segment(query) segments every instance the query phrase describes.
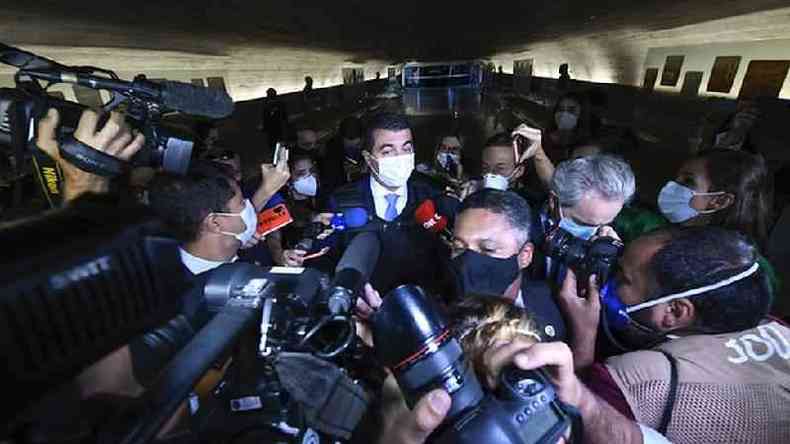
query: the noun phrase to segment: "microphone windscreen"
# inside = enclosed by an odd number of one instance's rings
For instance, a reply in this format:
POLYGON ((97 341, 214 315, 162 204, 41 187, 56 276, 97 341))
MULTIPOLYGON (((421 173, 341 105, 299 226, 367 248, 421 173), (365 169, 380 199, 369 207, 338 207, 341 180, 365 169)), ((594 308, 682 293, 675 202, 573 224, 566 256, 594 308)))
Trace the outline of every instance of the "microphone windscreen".
POLYGON ((225 91, 214 88, 208 88, 180 82, 172 81, 163 81, 159 83, 161 87, 161 96, 164 106, 171 109, 188 114, 202 116, 216 119, 228 117, 233 113, 234 105, 232 98, 225 91))
POLYGON ((358 207, 352 207, 354 208, 343 209, 343 215, 348 229, 349 228, 356 228, 364 226, 368 223, 368 213, 366 209, 358 207))
POLYGON ((422 202, 415 211, 415 220, 426 229, 434 233, 440 233, 445 230, 448 224, 448 219, 441 215, 437 214, 434 202, 430 199, 422 202))
POLYGON ((419 224, 423 225, 433 219, 436 213, 435 203, 429 199, 424 201, 419 205, 415 211, 415 219, 419 224))
POLYGON ((381 243, 376 232, 362 232, 354 237, 349 244, 338 263, 335 269, 336 275, 345 269, 351 269, 358 272, 360 280, 358 284, 360 286, 370 278, 377 263, 381 252, 381 243))

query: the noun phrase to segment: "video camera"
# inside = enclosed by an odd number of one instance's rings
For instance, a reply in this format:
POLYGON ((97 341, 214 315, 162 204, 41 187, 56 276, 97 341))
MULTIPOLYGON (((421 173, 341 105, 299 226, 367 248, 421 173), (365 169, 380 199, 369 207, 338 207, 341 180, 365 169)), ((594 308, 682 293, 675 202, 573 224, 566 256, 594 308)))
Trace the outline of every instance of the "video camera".
POLYGON ((260 294, 260 329, 248 332, 239 343, 231 364, 223 379, 208 399, 204 400, 194 420, 201 436, 220 438, 251 430, 268 439, 290 442, 302 442, 307 437, 329 436, 335 439, 348 439, 367 408, 368 398, 364 389, 350 377, 344 365, 354 359, 357 348, 355 325, 349 310, 338 310, 333 299, 338 282, 331 282, 326 275, 315 270, 277 267, 266 269, 248 264, 228 264, 215 269, 206 285, 206 297, 211 307, 246 294, 260 294))
MULTIPOLYGON (((75 376, 105 356, 178 316, 196 290, 186 275, 175 241, 167 238, 160 222, 143 206, 118 207, 117 202, 104 196, 84 195, 64 209, 52 210, 37 218, 15 222, 0 229, 0 238, 10 254, 0 256, 0 321, 0 355, 5 363, 0 380, 6 393, 0 407, 4 419, 0 425, 0 440, 30 430, 47 431, 48 416, 41 411, 79 412, 75 398, 61 399, 61 389, 74 384, 75 376)), ((137 404, 118 421, 78 430, 91 435, 90 442, 144 443, 152 440, 214 363, 227 356, 234 347, 233 364, 214 394, 194 416, 197 430, 225 439, 252 424, 277 433, 280 439, 319 433, 341 439, 349 437, 367 407, 367 395, 338 363, 355 351, 356 335, 348 301, 351 292, 341 286, 357 285, 355 280, 331 281, 317 270, 267 269, 237 262, 217 268, 201 292, 211 318, 164 366, 137 404)))
POLYGON ((565 264, 576 273, 580 282, 586 282, 591 275, 596 275, 599 283, 603 284, 608 281, 609 274, 616 264, 624 249, 624 243, 612 237, 598 237, 591 240, 586 240, 578 238, 562 228, 556 227, 546 234, 542 247, 545 254, 565 264))
POLYGON ((20 68, 14 75, 16 88, 0 88, 0 147, 10 152, 16 168, 22 169, 31 153, 42 189, 51 205, 56 206, 60 202, 62 174, 54 160, 32 145, 37 120, 53 107, 59 110, 62 117, 61 156, 83 170, 106 176, 119 174, 123 169, 123 162, 78 143, 69 143, 83 106, 54 98, 46 91, 54 84, 69 83, 99 90, 107 90, 112 99, 101 107, 103 112, 122 110, 131 126, 141 131, 146 136, 146 145, 131 160, 131 165, 159 167, 174 173, 184 174, 188 168, 194 143, 186 137, 163 128, 161 121, 166 112, 173 111, 212 118, 223 118, 233 113, 233 101, 224 91, 173 81, 150 81, 141 73, 132 82, 121 80, 113 71, 87 66, 65 66, 51 60, 0 43, 0 62, 20 68))

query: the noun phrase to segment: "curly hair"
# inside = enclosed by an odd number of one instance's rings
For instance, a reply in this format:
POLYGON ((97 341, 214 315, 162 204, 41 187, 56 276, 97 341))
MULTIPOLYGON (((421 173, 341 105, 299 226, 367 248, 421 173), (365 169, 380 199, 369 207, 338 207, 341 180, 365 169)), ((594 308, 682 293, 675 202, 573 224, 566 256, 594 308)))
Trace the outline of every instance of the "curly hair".
POLYGON ((500 341, 508 342, 520 336, 528 337, 539 343, 542 339, 530 314, 524 310, 513 305, 499 296, 472 294, 452 306, 453 332, 460 342, 465 354, 480 373, 484 353, 500 341))

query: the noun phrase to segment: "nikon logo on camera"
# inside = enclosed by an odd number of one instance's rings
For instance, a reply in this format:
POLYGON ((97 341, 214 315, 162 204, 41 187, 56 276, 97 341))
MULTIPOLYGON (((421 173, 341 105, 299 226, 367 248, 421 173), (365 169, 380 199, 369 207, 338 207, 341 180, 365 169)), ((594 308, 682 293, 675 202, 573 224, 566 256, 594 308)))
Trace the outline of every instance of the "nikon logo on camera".
POLYGON ((41 170, 47 188, 50 194, 60 194, 59 184, 59 180, 56 169, 52 167, 43 167, 41 170))
POLYGON ((111 270, 111 260, 109 256, 103 256, 86 263, 77 266, 60 273, 55 274, 50 277, 50 284, 54 290, 61 290, 67 287, 78 283, 84 280, 101 275, 103 273, 111 270))

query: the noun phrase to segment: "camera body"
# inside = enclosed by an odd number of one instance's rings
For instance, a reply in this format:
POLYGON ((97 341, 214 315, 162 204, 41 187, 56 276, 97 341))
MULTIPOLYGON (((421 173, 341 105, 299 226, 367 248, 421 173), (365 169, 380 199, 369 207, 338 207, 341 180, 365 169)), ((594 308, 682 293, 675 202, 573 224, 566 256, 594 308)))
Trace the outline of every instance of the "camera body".
POLYGON ((526 371, 510 366, 503 369, 499 379, 499 385, 495 395, 488 395, 475 407, 465 412, 448 426, 441 430, 437 442, 438 444, 495 443, 539 443, 554 444, 568 429, 570 421, 562 406, 556 400, 556 394, 553 386, 543 371, 539 370, 526 371))
POLYGON ((582 282, 586 282, 590 275, 596 275, 599 282, 606 282, 611 271, 616 264, 624 249, 623 242, 611 237, 598 237, 592 240, 579 239, 560 227, 556 227, 546 235, 542 246, 545 254, 550 257, 561 262, 573 270, 582 282))
POLYGON ((452 335, 445 317, 438 305, 421 288, 414 286, 401 286, 388 293, 373 319, 373 337, 377 359, 392 370, 407 404, 411 409, 427 393, 436 388, 443 388, 451 396, 452 403, 443 425, 434 434, 435 442, 443 444, 460 443, 515 444, 554 443, 569 430, 571 420, 566 408, 557 398, 551 382, 541 370, 528 371, 509 366, 501 373, 496 393, 484 394, 472 367, 464 356, 458 340, 452 335))
MULTIPOLYGON (((310 395, 320 398, 321 391, 332 387, 331 374, 346 374, 343 366, 356 350, 356 331, 350 314, 332 314, 325 296, 330 287, 329 276, 316 270, 275 267, 267 269, 250 264, 235 263, 221 266, 213 271, 205 287, 205 292, 210 312, 238 294, 259 293, 261 288, 268 288, 268 294, 260 300, 260 328, 247 331, 239 343, 226 373, 207 399, 202 400, 195 422, 202 435, 222 437, 231 432, 244 433, 248 429, 260 430, 263 441, 298 442, 305 436, 339 436, 343 433, 322 423, 318 426, 307 412, 316 407, 306 401, 300 390, 294 390, 294 378, 311 389, 310 395)), ((352 385, 351 379, 343 379, 342 384, 352 385)), ((360 420, 352 414, 348 422, 360 420)))

